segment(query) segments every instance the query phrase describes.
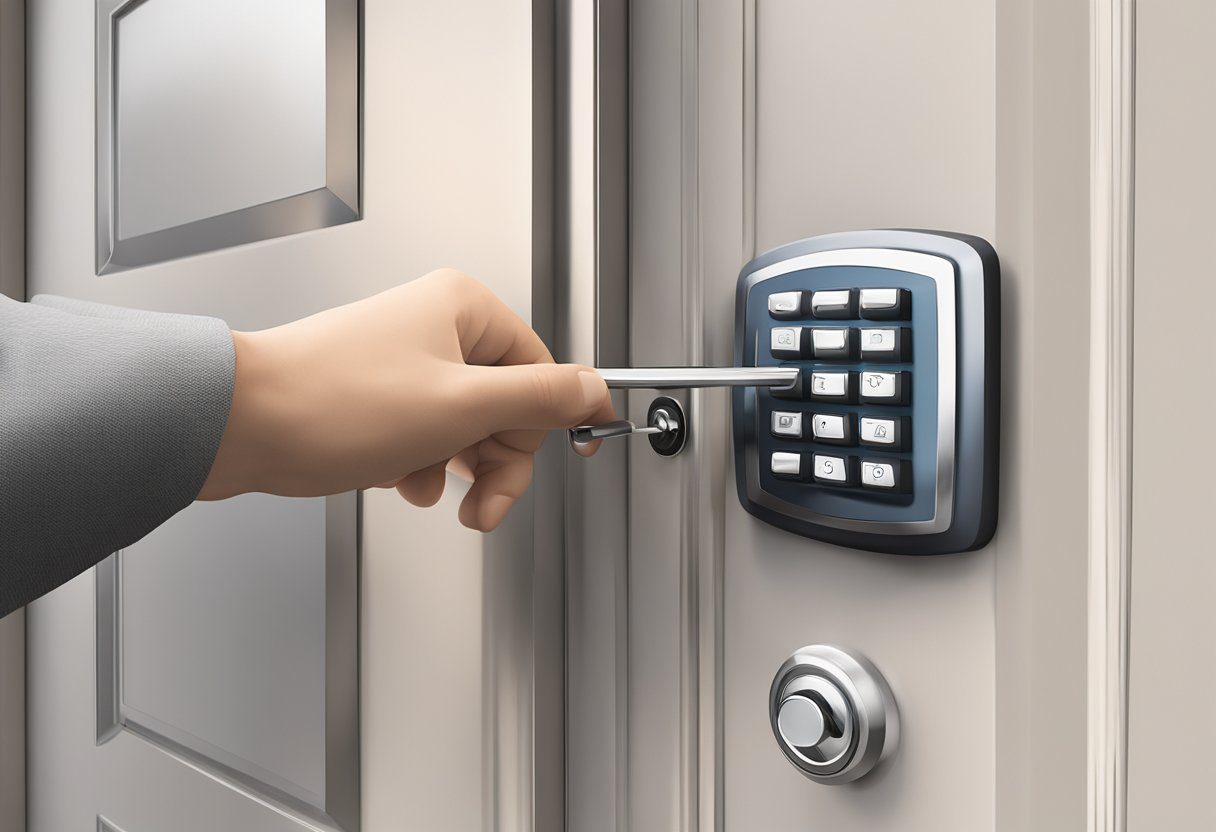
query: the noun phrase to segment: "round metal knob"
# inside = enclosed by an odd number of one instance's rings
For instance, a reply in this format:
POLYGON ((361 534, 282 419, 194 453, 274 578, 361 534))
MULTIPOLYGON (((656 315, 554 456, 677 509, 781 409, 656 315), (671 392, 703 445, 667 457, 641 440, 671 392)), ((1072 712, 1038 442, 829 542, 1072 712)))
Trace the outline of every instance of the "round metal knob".
POLYGON ((790 745, 796 748, 809 748, 819 744, 827 734, 827 720, 823 710, 816 701, 801 693, 796 693, 783 701, 778 710, 777 722, 780 735, 790 745))
POLYGON ((784 663, 776 675, 770 693, 770 719, 775 738, 787 759, 807 777, 818 782, 832 784, 850 782, 863 776, 894 751, 898 741, 899 717, 894 698, 887 683, 875 666, 860 654, 830 645, 813 645, 800 649, 784 663))

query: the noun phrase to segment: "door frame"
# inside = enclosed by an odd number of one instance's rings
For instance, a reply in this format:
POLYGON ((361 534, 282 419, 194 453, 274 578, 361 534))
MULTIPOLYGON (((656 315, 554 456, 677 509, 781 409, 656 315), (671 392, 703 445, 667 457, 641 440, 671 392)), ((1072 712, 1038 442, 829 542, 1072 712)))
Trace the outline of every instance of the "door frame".
POLYGON ((1091 222, 1089 562, 1088 621, 1087 832, 1122 832, 1126 829, 1129 691, 1132 482, 1132 434, 1134 247, 1136 1, 1132 0, 1091 0, 1091 222))
MULTIPOLYGON (((25 290, 25 0, 0 0, 0 293, 23 301, 25 290)), ((0 832, 22 832, 26 829, 25 808, 25 631, 24 610, 18 610, 0 620, 0 832)))

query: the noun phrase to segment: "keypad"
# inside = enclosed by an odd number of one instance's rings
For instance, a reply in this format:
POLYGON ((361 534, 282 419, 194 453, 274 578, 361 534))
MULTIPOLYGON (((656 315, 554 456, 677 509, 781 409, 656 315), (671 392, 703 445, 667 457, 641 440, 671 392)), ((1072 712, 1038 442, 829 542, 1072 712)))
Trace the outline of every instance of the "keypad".
POLYGON ((834 233, 787 243, 752 260, 741 269, 736 287, 734 355, 738 367, 797 369, 794 383, 777 388, 740 386, 730 392, 734 471, 741 506, 754 518, 789 532, 843 546, 911 556, 969 551, 991 540, 996 520, 1000 369, 1000 266, 989 244, 968 235, 901 230, 834 233))
POLYGON ((896 455, 910 452, 912 432, 911 414, 912 358, 911 294, 906 288, 838 287, 774 291, 767 296, 770 356, 778 362, 796 362, 805 369, 799 389, 771 395, 786 402, 771 411, 770 434, 779 447, 768 456, 770 472, 777 478, 799 484, 877 494, 907 494, 912 488, 911 460, 896 455))

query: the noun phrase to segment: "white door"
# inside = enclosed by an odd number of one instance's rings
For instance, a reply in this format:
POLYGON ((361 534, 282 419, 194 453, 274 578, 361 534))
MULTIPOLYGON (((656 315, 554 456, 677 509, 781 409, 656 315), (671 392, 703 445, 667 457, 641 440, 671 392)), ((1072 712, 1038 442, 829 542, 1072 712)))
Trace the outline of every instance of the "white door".
MULTIPOLYGON (((568 581, 568 828, 581 830, 817 829, 914 832, 1079 829, 1086 821, 1086 631, 1089 252, 1090 20, 1080 4, 962 1, 837 3, 778 0, 688 0, 598 6, 599 19, 573 20, 569 96, 574 148, 597 163, 572 171, 571 199, 578 204, 580 175, 599 189, 571 219, 571 238, 593 238, 599 247, 569 252, 580 359, 637 367, 730 366, 734 360, 736 283, 742 266, 765 250, 810 236, 863 229, 922 228, 970 233, 991 241, 1001 257, 1003 317, 1000 519, 995 540, 982 550, 948 556, 900 557, 829 545, 778 529, 745 512, 736 493, 729 392, 719 390, 675 391, 690 415, 689 446, 676 457, 657 456, 645 439, 612 439, 598 458, 572 466, 586 497, 571 509, 568 581), (891 684, 905 729, 896 755, 853 785, 826 785, 806 779, 780 752, 770 723, 769 688, 784 660, 804 645, 845 644, 870 658, 891 684), (596 144, 578 144, 579 124, 596 127, 596 144), (596 77, 586 81, 587 55, 599 55, 596 77)), ((629 418, 643 422, 656 391, 628 391, 629 418)))
MULTIPOLYGON (((308 501, 255 496, 193 507, 138 544, 30 606, 28 619, 29 830, 297 830, 526 828, 553 803, 534 796, 534 783, 552 781, 560 813, 560 768, 553 772, 547 697, 560 702, 560 675, 536 684, 534 629, 558 646, 560 594, 533 588, 556 580, 532 518, 537 503, 525 499, 503 530, 486 538, 458 526, 453 495, 432 512, 415 511, 388 491, 308 501)), ((551 141, 546 102, 552 82, 542 48, 552 19, 527 3, 229 0, 52 0, 28 5, 28 290, 139 308, 219 315, 236 328, 263 328, 377 292, 441 266, 454 265, 482 278, 519 313, 545 329, 549 321, 533 315, 534 298, 547 298, 548 158, 536 148, 551 141)))
MULTIPOLYGON (((1128 368, 1096 344, 1126 344, 1125 320, 1107 316, 1116 242, 1126 246, 1127 99, 1128 1, 1018 0, 838 3, 773 0, 517 3, 364 3, 359 220, 328 227, 335 213, 298 214, 321 229, 96 275, 94 8, 81 0, 30 4, 29 290, 226 317, 236 327, 268 326, 450 263, 481 276, 551 337, 560 357, 608 366, 731 364, 735 281, 742 265, 767 248, 812 235, 865 228, 922 227, 984 236, 1002 257, 1000 525, 991 545, 963 555, 905 558, 836 547, 781 531, 744 512, 735 493, 727 393, 674 391, 690 414, 690 444, 678 457, 657 457, 644 439, 613 439, 594 460, 576 459, 551 442, 532 498, 503 532, 484 540, 457 529, 450 501, 427 514, 401 505, 392 494, 366 493, 360 510, 359 751, 334 743, 331 646, 335 575, 348 574, 350 504, 249 499, 194 510, 122 556, 121 565, 75 581, 30 609, 30 828, 34 830, 195 828, 697 830, 809 829, 992 832, 1121 828, 1127 583, 1118 571, 1120 490, 1130 484, 1102 440, 1119 403, 1104 386, 1128 368), (842 643, 867 655, 890 682, 904 728, 896 755, 858 783, 834 787, 807 780, 780 753, 769 722, 769 685, 785 657, 808 643, 842 643), (236 598, 256 594, 218 624, 194 604, 236 598), (351 783, 350 761, 359 760, 357 810, 331 786, 351 783), (299 649, 300 661, 262 663, 284 648, 299 649)), ((1170 751, 1155 730, 1176 654, 1137 639, 1131 723, 1132 820, 1194 822, 1162 794, 1203 794, 1152 761, 1170 751)), ((1152 224, 1140 264, 1179 275, 1168 184, 1185 179, 1164 133, 1147 132, 1141 163, 1156 166, 1140 219, 1152 224)), ((1169 608, 1193 562, 1156 558, 1135 601, 1146 634, 1179 635, 1169 608)), ((1140 534, 1165 538, 1178 457, 1137 456, 1140 534)), ((1161 95, 1186 79, 1162 70, 1177 38, 1200 31, 1148 14, 1145 90, 1161 95)), ((1169 383, 1166 346, 1137 348, 1155 382, 1137 392, 1137 431, 1168 430, 1168 417, 1151 409, 1169 383)), ((1150 292, 1135 298, 1168 346, 1173 303, 1150 292)), ((140 8, 204 13, 224 5, 148 0, 140 8)), ((631 390, 619 406, 642 421, 655 394, 631 390)))

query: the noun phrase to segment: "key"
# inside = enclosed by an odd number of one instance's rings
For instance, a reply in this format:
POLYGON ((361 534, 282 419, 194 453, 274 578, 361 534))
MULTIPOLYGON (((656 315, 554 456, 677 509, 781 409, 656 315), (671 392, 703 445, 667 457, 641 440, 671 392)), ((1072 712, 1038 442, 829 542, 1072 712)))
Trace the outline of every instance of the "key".
POLYGON ((800 381, 801 371, 799 367, 735 367, 713 368, 689 367, 673 367, 669 368, 618 368, 597 370, 610 389, 666 389, 720 387, 767 387, 777 392, 793 389, 800 381))

